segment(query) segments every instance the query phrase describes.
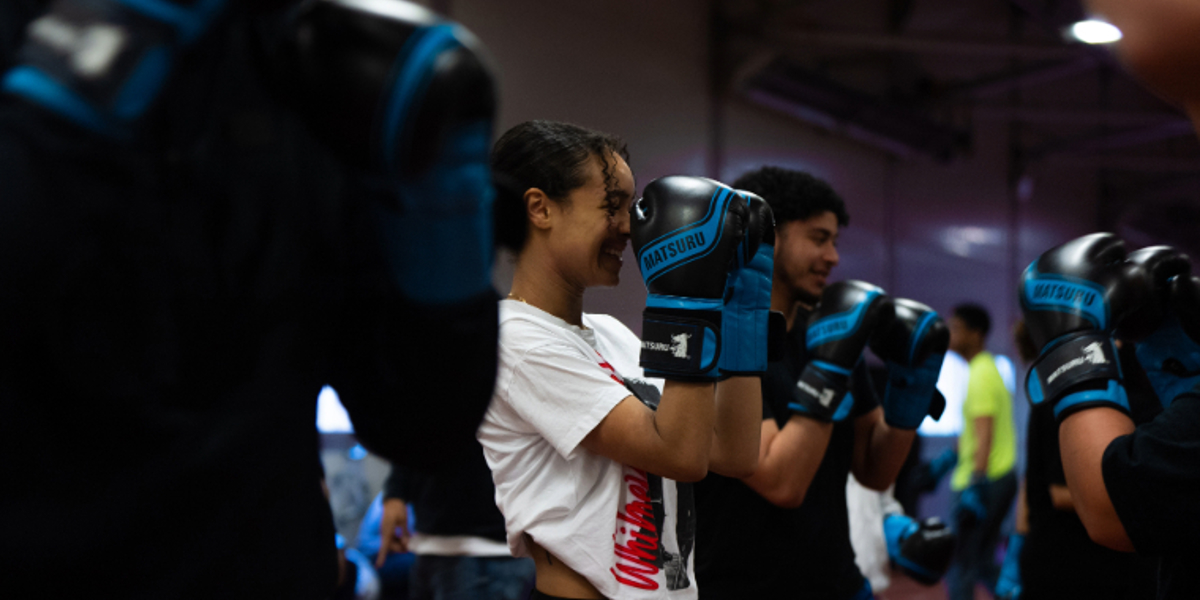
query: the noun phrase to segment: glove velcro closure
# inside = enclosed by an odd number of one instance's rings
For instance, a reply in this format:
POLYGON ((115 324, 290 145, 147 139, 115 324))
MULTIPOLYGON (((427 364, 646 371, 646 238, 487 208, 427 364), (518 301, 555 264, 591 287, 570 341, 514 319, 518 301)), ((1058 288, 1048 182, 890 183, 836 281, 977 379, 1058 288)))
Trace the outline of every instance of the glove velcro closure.
POLYGON ((796 384, 798 401, 789 403, 788 408, 795 412, 826 422, 831 422, 847 391, 850 377, 850 371, 823 361, 811 361, 805 368, 796 384))
POLYGON ((60 2, 28 26, 29 34, 20 54, 19 65, 5 75, 2 85, 5 90, 44 107, 96 132, 119 139, 129 136, 128 126, 146 112, 158 95, 173 69, 180 50, 204 34, 224 10, 227 0, 200 0, 187 4, 170 0, 145 0, 141 2, 60 2))
POLYGON ((1110 405, 1129 412, 1128 400, 1120 383, 1122 376, 1118 359, 1111 339, 1103 333, 1093 331, 1071 334, 1059 339, 1042 353, 1030 371, 1026 381, 1027 395, 1034 405, 1046 402, 1053 404, 1056 417, 1061 421, 1069 412, 1096 405, 1110 405))
POLYGON ((657 297, 652 295, 643 314, 642 343, 639 362, 648 376, 676 380, 707 381, 720 379, 717 367, 721 351, 721 301, 700 299, 690 302, 686 299, 657 297))

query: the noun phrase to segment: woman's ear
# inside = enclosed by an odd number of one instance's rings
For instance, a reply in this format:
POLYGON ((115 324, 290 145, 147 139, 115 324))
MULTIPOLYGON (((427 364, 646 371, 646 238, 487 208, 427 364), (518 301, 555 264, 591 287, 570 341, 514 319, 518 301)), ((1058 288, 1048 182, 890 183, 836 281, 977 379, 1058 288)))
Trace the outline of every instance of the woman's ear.
POLYGON ((524 200, 528 218, 533 227, 540 229, 548 229, 551 221, 550 217, 552 200, 539 188, 529 188, 524 195, 524 200))

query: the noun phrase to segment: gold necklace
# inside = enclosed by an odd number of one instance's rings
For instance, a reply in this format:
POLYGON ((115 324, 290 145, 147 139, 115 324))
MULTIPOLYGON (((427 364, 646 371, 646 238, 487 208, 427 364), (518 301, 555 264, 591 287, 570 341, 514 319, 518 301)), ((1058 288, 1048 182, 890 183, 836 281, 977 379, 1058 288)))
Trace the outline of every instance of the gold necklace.
MULTIPOLYGON (((515 300, 528 305, 533 306, 521 296, 520 296, 510 292, 505 298, 515 300)), ((590 328, 581 324, 578 326, 583 330, 589 330, 590 328)))

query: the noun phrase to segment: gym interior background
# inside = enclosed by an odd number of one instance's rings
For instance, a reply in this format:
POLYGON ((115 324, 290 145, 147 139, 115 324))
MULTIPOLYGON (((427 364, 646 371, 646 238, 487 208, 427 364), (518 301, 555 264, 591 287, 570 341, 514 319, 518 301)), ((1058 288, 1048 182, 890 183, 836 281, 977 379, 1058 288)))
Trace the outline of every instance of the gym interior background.
MULTIPOLYGON (((1167 242, 1200 257, 1200 244, 1188 231, 1200 216, 1200 149, 1189 121, 1125 74, 1109 48, 1067 40, 1064 29, 1086 15, 1076 0, 427 0, 421 2, 468 27, 489 49, 500 77, 501 105, 497 133, 530 118, 562 120, 621 135, 628 141, 639 189, 654 178, 671 174, 704 175, 729 182, 745 171, 767 163, 808 171, 830 182, 846 200, 852 222, 840 237, 841 262, 833 279, 861 278, 945 312, 960 301, 976 301, 989 308, 994 320, 989 350, 1016 359, 1010 331, 1019 313, 1015 289, 1019 272, 1046 248, 1091 231, 1115 231, 1134 247, 1167 242)), ((349 537, 387 472, 386 464, 356 451, 352 437, 333 411, 324 417, 323 452, 340 530, 349 537)), ((621 287, 589 292, 584 309, 611 313, 638 333, 645 292, 628 249, 621 287)), ((942 426, 943 437, 927 436, 922 451, 926 458, 955 443, 954 426, 942 426)), ((946 483, 922 503, 923 516, 949 513, 946 483)), ((500 257, 495 278, 500 293, 507 292, 512 267, 500 257)), ((1022 439, 1028 405, 1019 391, 1013 402, 1022 439)), ((953 401, 953 382, 942 386, 953 401)))

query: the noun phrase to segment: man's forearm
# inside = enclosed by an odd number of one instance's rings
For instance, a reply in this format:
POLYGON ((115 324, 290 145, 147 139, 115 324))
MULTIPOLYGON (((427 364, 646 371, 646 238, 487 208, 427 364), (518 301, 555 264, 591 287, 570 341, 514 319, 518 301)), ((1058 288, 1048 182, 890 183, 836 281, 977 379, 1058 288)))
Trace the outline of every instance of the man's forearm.
POLYGON ((992 445, 993 419, 990 417, 976 417, 973 422, 976 435, 977 445, 973 458, 973 473, 983 475, 987 474, 992 445))
POLYGON ((1103 476, 1102 463, 1106 448, 1116 438, 1134 432, 1134 424, 1125 414, 1110 408, 1095 408, 1080 411, 1069 416, 1062 422, 1059 431, 1062 460, 1067 482, 1076 511, 1093 541, 1116 550, 1133 551, 1133 546, 1109 496, 1103 476))

